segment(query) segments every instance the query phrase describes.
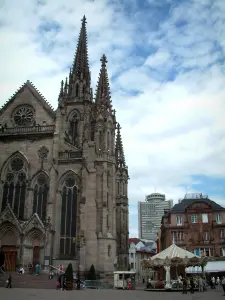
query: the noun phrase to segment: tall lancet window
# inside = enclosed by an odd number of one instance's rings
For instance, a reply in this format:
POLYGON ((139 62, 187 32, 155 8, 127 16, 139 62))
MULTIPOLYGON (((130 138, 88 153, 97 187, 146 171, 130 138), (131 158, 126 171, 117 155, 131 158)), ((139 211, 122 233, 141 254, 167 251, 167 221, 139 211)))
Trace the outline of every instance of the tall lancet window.
POLYGON ((77 83, 75 87, 75 96, 78 97, 79 95, 79 84, 77 83))
POLYGON ((69 132, 71 137, 71 141, 73 145, 76 145, 78 138, 78 125, 79 119, 77 114, 75 113, 71 119, 70 122, 70 132, 69 132))
POLYGON ((110 150, 111 144, 111 139, 110 141, 111 136, 110 138, 110 133, 108 130, 107 135, 107 150, 110 150))
POLYGON ((62 192, 62 196, 61 219, 60 242, 60 255, 63 256, 76 257, 76 229, 77 209, 77 205, 78 189, 76 183, 75 178, 71 176, 66 179, 63 186, 62 192))
POLYGON ((26 193, 26 187, 27 169, 23 159, 19 157, 15 157, 10 163, 7 169, 5 180, 3 186, 2 202, 2 206, 1 210, 3 211, 8 203, 9 204, 10 204, 17 218, 23 220, 24 218, 24 212, 26 193))
POLYGON ((33 214, 36 213, 37 213, 42 220, 45 220, 46 218, 47 201, 48 197, 48 193, 49 187, 48 182, 45 176, 41 174, 38 178, 36 183, 34 187, 33 198, 33 214))
POLYGON ((104 149, 102 149, 103 147, 103 136, 102 131, 99 131, 99 149, 102 150, 104 149))
POLYGON ((91 124, 91 141, 94 141, 95 139, 95 121, 92 121, 91 124))

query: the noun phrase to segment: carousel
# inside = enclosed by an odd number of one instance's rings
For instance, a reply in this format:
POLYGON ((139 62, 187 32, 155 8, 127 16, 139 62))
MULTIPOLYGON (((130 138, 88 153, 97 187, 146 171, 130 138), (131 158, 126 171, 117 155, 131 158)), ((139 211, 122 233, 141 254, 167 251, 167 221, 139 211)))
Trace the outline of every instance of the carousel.
MULTIPOLYGON (((142 267, 145 271, 145 275, 147 280, 147 290, 163 289, 166 290, 178 290, 182 289, 182 277, 185 276, 185 270, 189 267, 193 267, 197 266, 201 267, 202 273, 207 262, 207 257, 199 257, 188 251, 179 247, 174 243, 171 246, 147 260, 142 260, 142 267)), ((198 281, 196 278, 196 288, 198 281)))

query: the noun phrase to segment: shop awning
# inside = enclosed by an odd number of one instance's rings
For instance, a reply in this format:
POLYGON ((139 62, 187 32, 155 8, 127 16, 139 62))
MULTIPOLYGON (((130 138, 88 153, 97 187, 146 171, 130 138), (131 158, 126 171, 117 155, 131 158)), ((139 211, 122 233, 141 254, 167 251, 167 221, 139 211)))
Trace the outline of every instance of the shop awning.
POLYGON ((205 267, 204 271, 207 273, 221 272, 225 272, 225 261, 209 261, 205 267))

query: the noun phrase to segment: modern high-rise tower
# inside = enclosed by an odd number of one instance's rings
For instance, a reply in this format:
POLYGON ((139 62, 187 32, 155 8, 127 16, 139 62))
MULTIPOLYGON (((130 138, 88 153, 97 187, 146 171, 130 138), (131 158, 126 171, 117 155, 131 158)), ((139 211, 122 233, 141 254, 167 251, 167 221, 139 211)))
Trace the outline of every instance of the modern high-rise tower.
POLYGON ((163 194, 157 193, 153 193, 151 194, 146 196, 146 198, 145 202, 138 202, 138 210, 139 232, 139 238, 151 240, 155 240, 157 239, 157 235, 160 229, 162 216, 164 215, 164 211, 173 207, 173 201, 171 200, 166 201, 165 195, 163 194))

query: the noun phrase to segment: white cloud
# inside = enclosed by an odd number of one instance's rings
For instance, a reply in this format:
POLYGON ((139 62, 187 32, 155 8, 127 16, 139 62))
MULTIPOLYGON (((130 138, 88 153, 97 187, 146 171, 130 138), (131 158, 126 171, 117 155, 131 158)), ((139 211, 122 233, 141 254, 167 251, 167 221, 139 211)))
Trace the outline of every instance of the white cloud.
MULTIPOLYGON (((15 0, 1 1, 0 22, 0 62, 1 68, 0 79, 1 99, 2 105, 24 81, 30 79, 52 104, 56 107, 61 80, 68 74, 67 66, 71 65, 80 28, 80 20, 85 13, 87 20, 89 53, 94 91, 100 67, 100 58, 104 51, 108 58, 108 69, 110 78, 116 77, 111 84, 113 92, 113 102, 117 111, 118 120, 121 124, 125 150, 131 179, 129 187, 130 201, 136 207, 137 201, 144 200, 144 195, 157 190, 176 200, 185 194, 185 185, 191 186, 192 191, 197 186, 192 179, 192 175, 224 176, 225 146, 225 93, 224 76, 225 32, 224 26, 225 18, 225 2, 218 0, 213 2, 205 0, 179 1, 167 0, 164 4, 175 4, 166 12, 157 0, 148 1, 159 13, 149 19, 147 10, 141 11, 137 1, 131 1, 135 12, 130 14, 124 11, 123 3, 119 1, 110 4, 105 0, 100 1, 76 0, 76 6, 73 1, 48 0, 47 5, 37 8, 35 1, 24 0, 18 4, 15 0), (57 24, 61 30, 40 34, 39 28, 48 21, 57 24), (139 91, 137 96, 131 94, 135 91, 139 91)), ((131 215, 131 235, 137 234, 137 210, 132 208, 131 215)), ((211 198, 223 202, 224 197, 213 194, 211 198)), ((208 193, 206 185, 203 192, 208 193)))

